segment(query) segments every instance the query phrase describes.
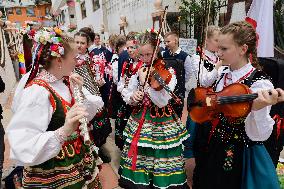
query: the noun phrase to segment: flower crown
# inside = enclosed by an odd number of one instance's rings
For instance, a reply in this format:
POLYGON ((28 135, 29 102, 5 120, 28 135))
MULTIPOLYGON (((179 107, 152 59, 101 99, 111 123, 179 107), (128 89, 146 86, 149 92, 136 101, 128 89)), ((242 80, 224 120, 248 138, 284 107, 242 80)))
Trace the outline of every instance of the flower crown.
MULTIPOLYGON (((153 28, 149 28, 145 30, 147 31, 146 32, 150 33, 154 33, 154 34, 158 35, 159 32, 153 28)), ((161 41, 163 41, 163 38, 161 34, 159 34, 158 39, 161 41)))
POLYGON ((51 56, 60 57, 62 57, 64 54, 64 48, 62 42, 63 42, 62 37, 57 37, 62 35, 62 31, 60 29, 56 28, 44 28, 40 30, 39 30, 32 34, 34 36, 33 38, 37 45, 41 45, 39 44, 45 45, 50 42, 50 46, 51 56))

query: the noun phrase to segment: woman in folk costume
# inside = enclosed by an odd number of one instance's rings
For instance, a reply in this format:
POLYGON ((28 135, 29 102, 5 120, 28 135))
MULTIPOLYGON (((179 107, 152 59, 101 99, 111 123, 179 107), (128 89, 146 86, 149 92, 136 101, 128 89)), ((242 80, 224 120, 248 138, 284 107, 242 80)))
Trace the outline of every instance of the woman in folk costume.
MULTIPOLYGON (((140 36, 140 57, 144 64, 135 75, 131 77, 128 83, 128 87, 122 90, 122 96, 126 103, 130 105, 135 106, 124 131, 124 136, 126 139, 122 153, 122 159, 121 161, 119 185, 124 188, 130 189, 147 188, 186 188, 186 178, 182 153, 182 143, 188 136, 186 129, 172 109, 167 103, 171 97, 165 89, 158 91, 150 87, 146 79, 147 70, 150 69, 152 55, 156 59, 157 55, 154 50, 157 43, 157 34, 153 32, 147 32, 140 36), (140 89, 145 85, 144 88, 140 89)), ((168 86, 171 91, 175 88, 176 82, 176 78, 174 70, 170 68, 168 77, 171 77, 168 86)))
MULTIPOLYGON (((129 59, 124 62, 122 69, 122 73, 120 79, 119 83, 118 81, 117 91, 121 93, 125 88, 128 88, 129 81, 131 77, 135 77, 136 74, 141 67, 142 67, 143 63, 139 58, 139 48, 138 41, 136 40, 131 41, 133 42, 129 42, 129 47, 128 45, 127 50, 129 55, 129 59)), ((123 100, 123 102, 118 110, 116 122, 115 120, 115 143, 122 151, 124 143, 123 131, 131 114, 133 109, 131 105, 127 105, 123 100)))
POLYGON ((271 135, 274 122, 270 115, 270 111, 271 105, 277 103, 277 91, 273 89, 273 86, 267 75, 259 69, 256 56, 256 46, 257 36, 255 31, 251 25, 245 22, 236 22, 223 27, 219 39, 219 53, 220 59, 230 68, 221 71, 214 87, 215 91, 218 92, 233 84, 240 83, 248 86, 253 93, 257 93, 258 97, 252 102, 252 107, 250 112, 247 116, 234 118, 220 113, 213 120, 209 120, 205 123, 211 130, 206 132, 204 130, 197 127, 194 148, 196 164, 193 179, 193 189, 225 188, 241 189, 264 189, 271 188, 275 189, 279 188, 279 184, 275 170, 271 159, 262 143, 271 135), (251 56, 252 61, 248 60, 251 56))
MULTIPOLYGON (((111 62, 112 68, 112 88, 110 102, 111 107, 107 109, 110 113, 111 111, 112 118, 115 119, 117 118, 117 114, 118 110, 123 103, 123 99, 121 98, 121 94, 117 91, 118 77, 118 66, 119 54, 123 51, 126 44, 126 37, 123 35, 118 35, 114 40, 114 49, 112 58, 111 62)), ((111 40, 113 38, 110 38, 110 42, 111 40)))
MULTIPOLYGON (((213 85, 216 80, 218 76, 218 72, 219 68, 222 69, 226 69, 226 67, 222 67, 222 61, 219 61, 219 57, 217 56, 218 48, 218 41, 220 33, 220 28, 216 26, 212 25, 207 27, 206 34, 205 44, 205 48, 204 52, 199 52, 191 57, 190 63, 192 66, 194 72, 194 76, 198 81, 198 85, 205 87, 209 87, 213 85), (201 62, 200 60, 201 57, 201 62)), ((195 132, 198 124, 194 123, 188 115, 186 127, 191 137, 184 142, 185 147, 184 152, 184 156, 186 159, 186 163, 187 181, 191 187, 192 185, 192 181, 193 171, 195 166, 194 151, 193 147, 194 145, 195 132)), ((199 126, 203 128, 202 129, 211 131, 209 126, 203 126, 205 127, 199 126)), ((202 128, 197 128, 200 129, 202 128)))
POLYGON ((191 57, 191 63, 195 78, 197 78, 200 83, 200 85, 204 87, 211 87, 217 78, 219 69, 222 65, 222 61, 219 61, 219 57, 217 56, 218 48, 218 42, 220 31, 219 27, 211 25, 207 27, 206 33, 205 48, 204 52, 199 52, 191 57), (201 62, 200 60, 201 57, 201 62))
POLYGON ((76 53, 73 39, 61 36, 62 31, 45 28, 36 32, 34 38, 35 42, 35 46, 33 54, 33 67, 30 73, 23 77, 19 83, 15 93, 12 107, 14 114, 7 128, 7 134, 11 150, 10 153, 10 158, 17 161, 20 165, 24 165, 23 184, 23 188, 64 188, 68 189, 87 188, 101 188, 98 176, 98 161, 97 150, 93 142, 86 144, 84 142, 88 133, 83 137, 80 135, 79 120, 85 118, 90 121, 103 105, 101 97, 91 94, 84 88, 82 88, 83 80, 78 74, 72 74, 76 64, 76 53), (74 102, 74 87, 82 91, 84 97, 84 104, 74 102), (39 65, 44 68, 39 70, 39 65))
MULTIPOLYGON (((91 94, 101 96, 99 89, 104 83, 104 80, 103 76, 104 72, 104 60, 100 60, 99 63, 97 58, 96 62, 90 57, 87 49, 90 42, 90 38, 86 33, 82 32, 77 32, 74 37, 75 37, 75 41, 77 49, 79 53, 76 58, 77 62, 75 69, 75 71, 83 77, 84 81, 84 86, 91 94)), ((107 138, 111 132, 111 126, 110 122, 106 108, 101 108, 99 112, 95 116, 91 122, 94 128, 92 132, 96 146, 100 148, 101 146, 106 143, 107 138)), ((99 154, 104 162, 109 162, 109 158, 104 155, 101 148, 99 154)))

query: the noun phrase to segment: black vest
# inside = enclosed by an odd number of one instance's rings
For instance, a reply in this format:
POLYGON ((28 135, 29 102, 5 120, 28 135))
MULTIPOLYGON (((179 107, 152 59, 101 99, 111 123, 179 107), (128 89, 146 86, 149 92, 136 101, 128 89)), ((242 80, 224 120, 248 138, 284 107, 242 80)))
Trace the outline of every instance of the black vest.
POLYGON ((177 84, 174 90, 174 92, 175 94, 183 99, 185 96, 185 73, 184 64, 186 59, 188 55, 186 52, 182 51, 178 54, 172 55, 171 56, 170 51, 166 50, 168 51, 164 51, 163 56, 164 62, 165 60, 166 66, 167 68, 172 67, 176 72, 177 84))

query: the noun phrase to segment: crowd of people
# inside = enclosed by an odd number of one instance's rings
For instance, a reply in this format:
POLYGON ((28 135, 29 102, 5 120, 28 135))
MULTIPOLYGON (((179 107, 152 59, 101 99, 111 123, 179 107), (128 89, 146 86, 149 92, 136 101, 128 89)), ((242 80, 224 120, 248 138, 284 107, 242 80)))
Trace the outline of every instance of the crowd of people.
MULTIPOLYGON (((140 33, 130 31, 127 36, 112 34, 109 38, 107 47, 101 43, 100 36, 88 27, 81 28, 73 37, 56 28, 41 28, 28 34, 33 41, 32 56, 32 65, 30 71, 21 78, 16 89, 12 105, 13 116, 6 130, 6 134, 10 145, 10 158, 22 167, 21 188, 87 188, 98 189, 102 188, 98 175, 102 163, 108 163, 112 160, 105 152, 103 146, 112 131, 110 119, 115 119, 115 143, 120 150, 119 186, 126 189, 184 189, 188 188, 199 189, 219 188, 246 189, 254 189, 280 188, 274 165, 263 144, 271 135, 275 122, 270 115, 271 106, 284 101, 284 90, 275 89, 269 77, 259 66, 256 53, 257 45, 257 35, 253 27, 245 21, 232 23, 221 28, 214 26, 208 26, 203 48, 194 55, 190 56, 179 47, 179 36, 172 31, 163 36, 165 48, 159 46, 160 37, 158 31, 151 30, 140 33), (241 98, 241 103, 248 102, 246 115, 229 115, 218 105, 211 105, 210 99, 216 99, 216 94, 238 84, 245 87, 249 93, 254 93, 254 98, 241 98), (192 76, 197 79, 199 89, 207 88, 208 92, 204 98, 205 104, 194 102, 195 98, 186 98, 186 84, 192 76), (198 121, 188 113, 197 106, 208 107, 214 116, 198 121), (195 104, 188 108, 186 126, 181 121, 185 104, 195 104), (88 133, 83 133, 82 129, 87 129, 88 133), (80 93, 75 92, 78 88, 80 93)), ((230 91, 234 99, 231 103, 236 103, 237 95, 232 87, 230 91)), ((232 106, 230 111, 238 112, 237 106, 232 106)))

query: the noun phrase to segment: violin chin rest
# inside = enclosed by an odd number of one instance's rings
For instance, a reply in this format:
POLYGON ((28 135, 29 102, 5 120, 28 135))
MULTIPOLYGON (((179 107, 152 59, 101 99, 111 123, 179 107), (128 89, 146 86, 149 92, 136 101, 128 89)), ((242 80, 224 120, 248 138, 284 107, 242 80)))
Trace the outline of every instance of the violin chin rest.
POLYGON ((190 104, 194 102, 195 100, 195 90, 192 88, 189 92, 187 99, 187 104, 190 104))

